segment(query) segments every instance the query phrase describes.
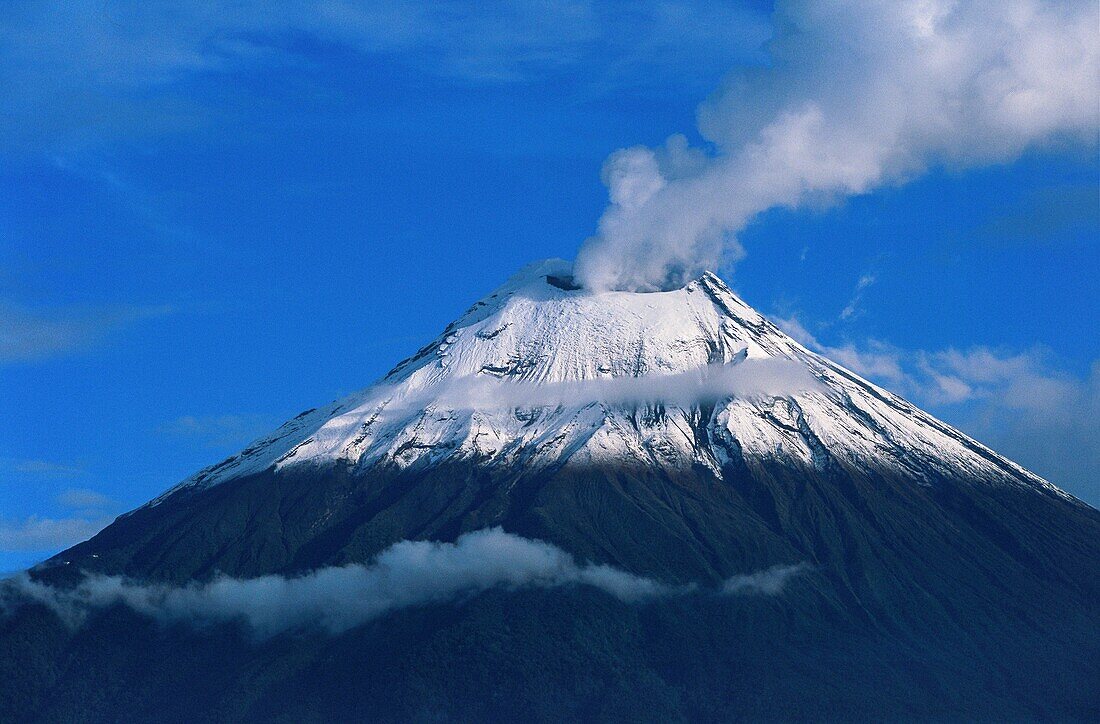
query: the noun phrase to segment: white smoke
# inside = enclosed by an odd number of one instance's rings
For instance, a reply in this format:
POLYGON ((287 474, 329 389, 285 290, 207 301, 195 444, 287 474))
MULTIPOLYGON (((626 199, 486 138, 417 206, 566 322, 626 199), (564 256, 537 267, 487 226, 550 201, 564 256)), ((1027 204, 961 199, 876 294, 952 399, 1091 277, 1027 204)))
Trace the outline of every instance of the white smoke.
MULTIPOLYGON (((402 541, 381 552, 372 564, 323 568, 298 577, 271 575, 250 579, 218 578, 208 583, 179 586, 140 583, 113 576, 90 575, 73 588, 58 588, 33 580, 25 572, 0 583, 0 615, 30 600, 47 606, 72 628, 82 625, 91 611, 120 604, 164 623, 182 623, 199 627, 217 623, 242 622, 258 640, 289 631, 315 628, 335 635, 401 608, 446 602, 495 588, 592 586, 629 604, 694 591, 696 586, 672 586, 606 565, 580 564, 568 553, 550 544, 509 534, 497 527, 464 534, 454 543, 402 541)), ((776 568, 727 580, 723 593, 779 595, 791 574, 775 579, 776 568), (742 583, 756 576, 773 582, 749 585, 742 583)))
POLYGON ((967 166, 1009 161, 1031 146, 1064 138, 1095 144, 1100 102, 1100 3, 1090 0, 781 0, 776 6, 770 66, 735 73, 700 107, 699 129, 714 151, 690 149, 682 136, 674 136, 661 148, 636 147, 615 152, 606 163, 603 176, 612 201, 600 219, 598 233, 581 248, 574 269, 577 281, 589 289, 652 290, 682 285, 706 269, 744 254, 735 237, 758 213, 774 207, 800 207, 907 181, 934 165, 967 166))

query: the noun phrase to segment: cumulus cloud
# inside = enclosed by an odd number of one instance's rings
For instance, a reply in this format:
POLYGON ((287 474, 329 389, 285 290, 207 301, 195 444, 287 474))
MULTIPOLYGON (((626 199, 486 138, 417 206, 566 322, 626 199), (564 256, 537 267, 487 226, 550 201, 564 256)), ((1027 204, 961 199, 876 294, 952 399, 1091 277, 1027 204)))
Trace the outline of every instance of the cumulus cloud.
POLYGON ((735 73, 699 109, 699 130, 714 152, 691 149, 679 135, 660 148, 635 147, 611 155, 603 173, 612 200, 599 222, 598 233, 581 248, 575 267, 575 278, 587 288, 652 290, 681 285, 705 270, 744 253, 734 237, 759 213, 773 207, 793 208, 868 192, 883 185, 903 182, 938 164, 961 166, 1004 162, 1034 145, 1065 136, 1094 146, 1100 105, 1100 7, 1092 0, 1004 0, 997 2, 942 0, 856 1, 790 0, 777 4, 771 65, 735 73))
POLYGON ((910 357, 905 351, 887 343, 876 340, 869 340, 860 345, 849 343, 838 345, 826 345, 810 332, 797 316, 786 318, 776 316, 772 318, 776 325, 792 338, 804 346, 821 354, 860 375, 882 383, 897 393, 904 395, 914 389, 914 378, 910 371, 903 368, 903 362, 910 357))
POLYGON ((928 356, 927 361, 947 383, 947 395, 939 378, 932 396, 939 395, 938 411, 965 431, 1092 505, 1100 507, 1100 443, 1093 422, 1100 418, 1100 360, 1096 360, 1082 377, 1054 367, 1048 355, 1036 351, 1000 356, 994 351, 980 348, 963 352, 953 350, 928 356), (953 390, 964 391, 952 397, 953 390))
POLYGON ((1095 360, 1084 375, 1070 373, 1051 353, 1040 348, 1013 352, 980 346, 967 349, 908 350, 878 340, 830 346, 821 342, 796 318, 776 319, 777 324, 796 340, 853 371, 917 403, 1006 456, 1093 505, 1100 505, 1100 440, 1087 421, 1100 419, 1100 360, 1095 360))
MULTIPOLYGON (((592 586, 631 604, 663 596, 683 595, 696 589, 692 586, 672 586, 604 565, 582 564, 557 547, 492 528, 464 534, 454 543, 402 541, 381 552, 372 564, 324 568, 295 578, 271 575, 252 579, 220 578, 208 583, 185 586, 142 584, 115 577, 89 576, 73 589, 54 588, 21 574, 0 584, 0 612, 31 600, 47 605, 71 626, 79 626, 92 609, 121 604, 165 623, 183 623, 200 626, 228 622, 243 622, 255 636, 262 639, 288 631, 312 628, 337 634, 400 608, 451 601, 493 588, 592 586)), ((782 566, 730 579, 720 590, 726 594, 778 595, 802 566, 782 566)))

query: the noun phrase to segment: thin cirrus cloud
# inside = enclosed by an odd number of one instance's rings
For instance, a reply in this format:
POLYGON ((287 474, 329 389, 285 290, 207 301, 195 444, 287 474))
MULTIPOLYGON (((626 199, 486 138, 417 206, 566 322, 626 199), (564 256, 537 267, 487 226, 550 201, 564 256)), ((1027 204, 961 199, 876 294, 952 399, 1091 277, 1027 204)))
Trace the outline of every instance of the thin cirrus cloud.
POLYGON ((171 314, 172 310, 169 306, 104 305, 98 306, 31 307, 0 301, 0 364, 34 362, 86 351, 104 342, 114 335, 142 321, 171 314))
POLYGON ((1074 375, 1063 368, 1050 352, 1037 348, 1017 352, 980 347, 966 349, 908 350, 877 340, 837 345, 822 344, 796 317, 775 320, 781 328, 801 343, 893 391, 922 404, 972 436, 1089 503, 1100 506, 1100 441, 1087 421, 1100 419, 1100 360, 1095 360, 1084 375, 1074 375))
POLYGON ((679 135, 657 149, 639 146, 619 150, 606 161, 603 176, 611 197, 595 235, 580 249, 574 271, 579 282, 592 289, 654 290, 672 287, 745 254, 735 236, 760 213, 772 208, 798 208, 865 193, 909 180, 936 166, 969 167, 1010 161, 1032 147, 1059 141, 1094 150, 1100 119, 1100 7, 1092 0, 1007 0, 995 3, 922 0, 832 2, 810 0, 778 4, 769 66, 743 69, 731 74, 699 110, 699 130, 710 146, 694 149, 679 135))
POLYGON ((0 83, 5 87, 8 112, 0 121, 0 137, 20 148, 98 144, 117 136, 186 132, 202 125, 212 111, 190 85, 188 94, 177 91, 189 83, 209 83, 219 98, 242 89, 231 77, 259 70, 310 66, 327 49, 340 48, 343 63, 380 56, 424 73, 475 84, 504 84, 558 77, 593 88, 625 83, 637 88, 660 78, 690 84, 696 76, 717 77, 727 63, 756 58, 771 29, 761 8, 681 0, 643 5, 619 1, 535 0, 490 5, 468 2, 414 2, 404 0, 358 3, 345 0, 251 0, 216 6, 196 3, 78 0, 61 5, 43 0, 33 0, 5 13, 0 24, 0 83), (586 73, 566 75, 584 62, 586 73))
POLYGON ((86 470, 76 465, 47 460, 24 458, 0 457, 0 474, 43 479, 60 479, 78 477, 86 474, 86 470))
POLYGON ((157 431, 163 435, 199 443, 206 447, 221 448, 245 444, 276 427, 276 420, 265 415, 243 414, 226 414, 222 415, 185 415, 174 419, 160 426, 157 431))
MULTIPOLYGON (((207 583, 178 586, 136 583, 118 577, 88 576, 75 588, 59 589, 33 580, 25 574, 0 582, 0 614, 29 600, 46 605, 71 626, 80 626, 91 610, 121 604, 161 622, 204 625, 242 621, 258 640, 285 632, 311 628, 335 635, 401 608, 459 600, 493 588, 516 589, 525 587, 558 588, 581 585, 596 588, 626 603, 640 603, 663 597, 685 595, 699 590, 693 585, 673 586, 610 566, 577 562, 571 555, 551 544, 506 533, 500 527, 465 533, 453 543, 403 540, 380 553, 371 564, 323 568, 295 578, 273 575, 250 579, 219 578, 207 583)), ((806 564, 776 566, 762 571, 732 576, 715 593, 734 596, 780 596, 794 578, 811 570, 806 564)))
POLYGON ((877 278, 874 274, 868 273, 861 276, 858 281, 852 297, 848 303, 843 309, 840 314, 840 320, 848 320, 858 316, 860 312, 860 308, 865 290, 876 282, 877 278))
POLYGON ((58 504, 66 508, 87 510, 104 509, 110 509, 117 506, 117 502, 109 496, 89 488, 70 488, 61 492, 57 497, 58 504))

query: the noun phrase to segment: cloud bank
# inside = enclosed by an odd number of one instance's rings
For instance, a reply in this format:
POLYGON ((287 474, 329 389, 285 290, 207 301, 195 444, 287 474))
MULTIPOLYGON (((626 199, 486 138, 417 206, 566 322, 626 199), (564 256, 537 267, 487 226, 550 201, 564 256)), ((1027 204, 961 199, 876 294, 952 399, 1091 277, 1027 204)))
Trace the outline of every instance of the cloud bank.
POLYGON ((881 1, 780 0, 776 8, 771 66, 736 72, 699 109, 699 131, 710 146, 705 150, 690 147, 682 136, 674 136, 661 148, 636 147, 620 150, 608 158, 602 175, 611 196, 596 233, 580 250, 574 269, 576 280, 590 289, 652 290, 679 286, 705 270, 744 254, 735 237, 757 214, 771 208, 817 204, 909 180, 934 165, 969 166, 1009 161, 1031 146, 1067 136, 1095 145, 1100 102, 1100 8, 1094 0, 974 0, 915 0, 881 1))
POLYGON ((901 348, 879 340, 830 346, 821 342, 796 318, 775 320, 794 339, 853 371, 915 401, 968 434, 1090 504, 1100 507, 1100 440, 1089 421, 1100 419, 1100 360, 1094 360, 1085 374, 1072 374, 1050 352, 1039 348, 1015 351, 978 346, 967 349, 918 350, 901 348))
MULTIPOLYGON (((605 565, 579 564, 566 552, 550 544, 505 533, 498 527, 464 534, 454 543, 402 541, 381 552, 372 564, 324 568, 293 579, 272 575, 251 579, 220 578, 202 585, 178 586, 140 584, 116 577, 88 576, 74 589, 59 589, 31 580, 25 573, 0 583, 0 613, 29 600, 45 604, 71 626, 80 626, 92 610, 120 604, 162 622, 198 626, 241 621, 258 640, 293 630, 318 629, 334 635, 401 608, 457 600, 493 588, 592 586, 629 603, 692 592, 693 586, 671 586, 605 565)), ((778 595, 803 566, 781 566, 753 574, 733 577, 719 591, 724 594, 778 595)))

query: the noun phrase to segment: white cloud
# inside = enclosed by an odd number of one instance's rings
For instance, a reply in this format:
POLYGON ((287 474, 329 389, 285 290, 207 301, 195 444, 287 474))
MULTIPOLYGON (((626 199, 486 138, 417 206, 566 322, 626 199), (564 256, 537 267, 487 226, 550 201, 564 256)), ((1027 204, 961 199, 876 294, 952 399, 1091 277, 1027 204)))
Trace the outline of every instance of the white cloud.
POLYGON ((29 362, 79 352, 95 346, 111 335, 140 321, 169 314, 172 310, 165 306, 122 306, 30 308, 0 301, 0 363, 29 362))
POLYGON ((950 351, 933 356, 932 364, 949 380, 961 382, 969 387, 969 398, 956 399, 941 394, 939 408, 948 419, 975 437, 1091 504, 1100 508, 1100 438, 1095 421, 1100 419, 1100 360, 1095 361, 1085 376, 1075 376, 1052 367, 1047 355, 1037 352, 1000 356, 988 350, 979 349, 966 352, 950 351))
MULTIPOLYGON (((0 612, 28 599, 47 604, 71 625, 79 625, 90 609, 121 603, 161 621, 201 625, 242 620, 257 637, 264 638, 291 630, 314 627, 335 634, 400 608, 450 601, 494 588, 593 586, 627 602, 638 602, 662 596, 686 594, 696 589, 692 586, 671 586, 608 566, 577 563, 569 554, 550 544, 505 533, 500 527, 463 534, 455 543, 402 541, 381 552, 371 564, 324 568, 293 578, 272 575, 251 579, 220 578, 208 583, 183 586, 140 584, 115 577, 89 576, 73 589, 58 589, 33 581, 25 574, 0 583, 0 612)), ((790 566, 734 577, 720 590, 727 594, 780 595, 787 581, 804 567, 790 566)))
POLYGON ((761 212, 774 207, 798 207, 867 192, 884 185, 903 182, 938 164, 965 166, 1009 161, 1031 146, 1066 137, 1095 148, 1100 102, 1100 10, 1095 0, 970 2, 943 0, 854 1, 794 0, 778 3, 771 65, 734 73, 700 109, 700 131, 716 152, 706 155, 686 148, 679 138, 656 150, 638 147, 610 156, 604 173, 613 195, 594 236, 581 248, 574 271, 578 281, 590 288, 660 289, 678 285, 744 253, 734 236, 761 212), (617 190, 636 187, 655 190, 641 204, 633 194, 625 204, 617 190))
POLYGON ((828 346, 821 343, 801 322, 797 317, 783 318, 774 316, 773 321, 786 333, 801 344, 822 354, 841 365, 860 375, 882 382, 903 394, 900 388, 909 385, 910 374, 902 368, 904 353, 900 350, 885 343, 874 340, 870 340, 860 347, 850 343, 838 346, 828 346))

